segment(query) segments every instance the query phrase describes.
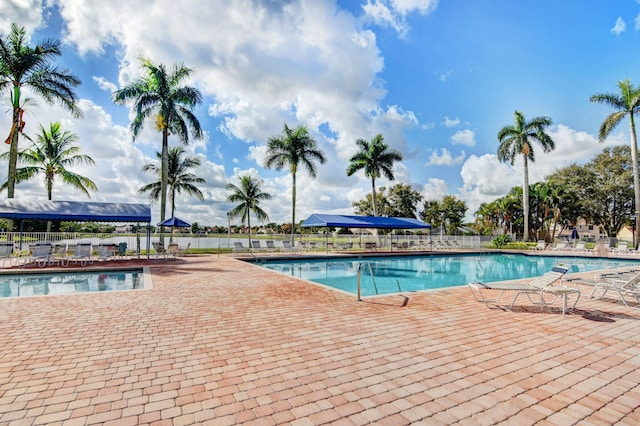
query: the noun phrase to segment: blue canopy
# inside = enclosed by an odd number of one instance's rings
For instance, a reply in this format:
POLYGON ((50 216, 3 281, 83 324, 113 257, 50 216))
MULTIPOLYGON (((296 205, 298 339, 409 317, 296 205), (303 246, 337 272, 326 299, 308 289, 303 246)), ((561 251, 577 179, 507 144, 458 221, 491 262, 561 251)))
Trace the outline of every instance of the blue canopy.
POLYGON ((171 227, 189 227, 192 225, 177 217, 172 217, 170 218, 165 220, 165 221, 158 223, 157 227, 158 226, 171 227))
POLYGON ((431 225, 413 218, 389 217, 358 216, 346 215, 318 214, 312 214, 302 223, 301 227, 331 227, 354 228, 389 229, 420 229, 431 228, 431 225))
POLYGON ((92 222, 151 222, 151 212, 148 204, 113 203, 93 202, 59 201, 14 199, 0 200, 0 218, 19 220, 40 220, 63 221, 92 222))

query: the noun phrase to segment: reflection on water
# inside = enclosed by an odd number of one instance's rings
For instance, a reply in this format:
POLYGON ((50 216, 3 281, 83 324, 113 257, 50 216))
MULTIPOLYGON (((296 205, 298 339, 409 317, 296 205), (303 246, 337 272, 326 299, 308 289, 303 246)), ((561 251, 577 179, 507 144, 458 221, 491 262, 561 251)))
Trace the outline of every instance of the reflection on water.
POLYGON ((98 292, 128 290, 133 290, 143 288, 143 271, 102 271, 93 273, 34 274, 8 275, 0 275, 0 297, 10 297, 63 294, 86 292, 98 292))
POLYGON ((464 285, 472 281, 491 282, 533 277, 541 275, 550 270, 556 263, 568 263, 572 265, 570 273, 625 266, 640 265, 639 261, 612 259, 539 256, 529 256, 517 254, 479 254, 474 255, 443 255, 411 256, 327 259, 295 260, 262 260, 261 266, 300 278, 323 284, 355 294, 357 290, 357 277, 359 266, 366 261, 371 266, 372 278, 368 267, 363 268, 361 274, 362 295, 375 295, 374 280, 379 294, 386 294, 401 291, 416 291, 464 285))

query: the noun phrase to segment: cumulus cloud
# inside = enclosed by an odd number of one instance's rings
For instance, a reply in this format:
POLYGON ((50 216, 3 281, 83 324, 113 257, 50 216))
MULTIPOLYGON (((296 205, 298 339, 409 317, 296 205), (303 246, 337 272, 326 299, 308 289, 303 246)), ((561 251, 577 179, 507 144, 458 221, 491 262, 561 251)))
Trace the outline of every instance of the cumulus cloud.
POLYGON ((472 130, 466 129, 465 130, 457 131, 451 138, 451 143, 454 145, 458 145, 475 146, 475 134, 472 130))
POLYGON ((459 118, 451 119, 450 119, 446 116, 445 115, 444 121, 444 125, 447 127, 454 127, 460 124, 461 122, 459 118))
POLYGON ((623 32, 626 30, 626 25, 624 20, 620 17, 618 17, 614 25, 610 30, 610 32, 616 36, 618 36, 623 32))
POLYGON ((117 90, 119 88, 116 84, 109 81, 103 77, 95 76, 94 75, 93 80, 101 90, 111 93, 117 90))
POLYGON ((450 193, 447 182, 445 180, 437 178, 429 178, 426 184, 425 183, 419 193, 423 196, 423 200, 440 200, 446 195, 450 193))
POLYGON ((415 12, 425 15, 435 10, 438 4, 438 0, 367 0, 367 3, 362 6, 365 14, 372 18, 378 25, 389 26, 403 36, 410 30, 405 18, 409 14, 415 12))
POLYGON ((457 157, 453 157, 449 151, 445 148, 441 148, 441 153, 439 156, 437 150, 432 152, 428 162, 424 165, 427 166, 435 165, 438 166, 450 166, 462 163, 466 156, 465 152, 463 150, 457 157))
POLYGON ((27 33, 31 33, 35 29, 43 25, 43 4, 42 0, 5 0, 0 3, 0 28, 5 29, 5 33, 9 32, 11 23, 18 23, 26 29, 27 33))

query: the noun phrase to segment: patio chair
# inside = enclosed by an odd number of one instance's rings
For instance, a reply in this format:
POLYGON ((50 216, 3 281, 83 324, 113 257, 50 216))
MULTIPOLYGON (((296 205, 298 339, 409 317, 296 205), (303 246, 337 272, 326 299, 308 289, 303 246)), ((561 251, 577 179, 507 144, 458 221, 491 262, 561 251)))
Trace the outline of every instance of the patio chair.
POLYGON ((580 297, 580 291, 577 287, 573 288, 561 284, 561 278, 567 273, 571 266, 567 264, 558 264, 552 268, 552 270, 527 282, 519 283, 503 283, 499 282, 489 283, 485 283, 473 282, 468 284, 473 296, 477 301, 482 302, 489 308, 489 303, 497 304, 504 293, 508 291, 516 293, 508 309, 512 309, 520 295, 526 295, 532 304, 540 305, 543 309, 546 305, 553 304, 558 297, 562 297, 562 312, 564 317, 567 310, 568 299, 569 295, 575 295, 576 298, 571 309, 574 309, 580 297), (487 290, 495 290, 500 291, 495 299, 488 299, 483 292, 487 290), (544 295, 551 294, 554 298, 550 301, 546 301, 544 295), (531 297, 535 295, 535 300, 531 297))
POLYGON ((288 240, 282 240, 284 251, 289 252, 296 251, 300 250, 299 249, 292 246, 290 241, 288 240))
POLYGON ((596 293, 600 293, 596 298, 601 299, 610 291, 617 294, 625 306, 632 307, 640 307, 640 306, 630 306, 625 298, 630 296, 634 298, 639 305, 640 303, 640 272, 636 271, 631 273, 611 274, 606 274, 601 276, 597 276, 592 280, 579 278, 570 280, 576 284, 580 284, 594 287, 588 297, 593 298, 596 293))
POLYGON ((165 259, 167 259, 168 253, 166 248, 159 242, 152 242, 153 249, 154 247, 156 260, 160 260, 161 257, 165 259))
POLYGON ((556 242, 552 248, 552 251, 564 251, 569 249, 568 243, 565 241, 561 241, 563 242, 556 242))
POLYGON ((259 240, 252 240, 251 243, 253 251, 257 251, 259 252, 263 251, 263 248, 259 240))
POLYGON ((117 246, 113 244, 101 244, 99 245, 98 246, 98 250, 97 259, 102 260, 106 260, 112 257, 114 257, 118 250, 117 246))
POLYGON ((279 249, 275 246, 275 242, 272 240, 267 240, 266 242, 267 250, 273 252, 279 251, 277 250, 279 249))
POLYGON ((248 249, 243 246, 242 242, 234 242, 234 243, 233 253, 246 252, 248 249))
POLYGON ((586 245, 587 244, 583 241, 580 241, 576 243, 576 244, 571 250, 574 252, 587 252, 586 245))
POLYGON ((51 258, 51 253, 52 247, 51 243, 44 243, 40 242, 35 244, 30 247, 30 254, 22 258, 22 266, 30 265, 31 264, 35 264, 40 267, 44 267, 50 262, 51 258))
POLYGON ((4 268, 7 261, 9 261, 10 267, 13 263, 14 255, 14 242, 2 242, 0 245, 0 259, 1 257, 3 262, 1 267, 4 268))
POLYGON ((75 247, 73 254, 71 256, 67 256, 62 259, 62 265, 68 265, 70 261, 78 262, 81 266, 85 266, 90 263, 93 263, 94 258, 92 253, 93 249, 92 243, 78 243, 75 247))

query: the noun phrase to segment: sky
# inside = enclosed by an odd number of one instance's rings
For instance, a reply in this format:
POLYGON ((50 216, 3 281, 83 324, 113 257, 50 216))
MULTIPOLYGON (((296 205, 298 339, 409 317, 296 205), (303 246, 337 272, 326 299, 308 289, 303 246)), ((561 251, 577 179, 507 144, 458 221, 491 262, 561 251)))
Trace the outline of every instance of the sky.
MULTIPOLYGON (((513 123, 514 112, 521 109, 527 118, 546 115, 554 121, 548 132, 557 147, 550 155, 537 148, 535 161, 529 168, 530 183, 542 180, 559 167, 588 161, 605 147, 629 143, 628 119, 622 122, 602 145, 597 139, 599 125, 612 111, 608 106, 589 103, 591 94, 618 92, 617 81, 627 79, 640 84, 640 2, 635 0, 541 0, 533 1, 487 0, 143 0, 5 0, 0 3, 0 33, 7 34, 13 21, 26 28, 34 43, 51 37, 63 42, 62 56, 54 62, 83 81, 76 91, 83 116, 80 120, 58 105, 50 105, 36 96, 25 112, 25 133, 34 138, 40 126, 59 121, 63 129, 77 134, 80 151, 96 160, 96 166, 74 166, 72 170, 93 180, 99 189, 90 197, 56 180, 53 200, 151 203, 153 222, 159 221, 159 205, 137 190, 158 178, 142 171, 144 164, 155 162, 162 138, 151 121, 134 143, 129 127, 132 117, 129 106, 113 104, 111 93, 141 76, 140 57, 169 66, 181 64, 194 69, 189 84, 201 90, 205 101, 194 109, 206 136, 185 146, 188 155, 198 157, 202 164, 193 172, 207 181, 200 186, 205 202, 183 193, 176 199, 176 217, 205 226, 226 225, 230 205, 226 185, 244 174, 259 178, 272 199, 259 204, 269 214, 269 222, 290 223, 292 181, 290 172, 265 169, 266 140, 281 133, 284 126, 306 126, 327 158, 314 179, 302 168, 297 175, 296 222, 314 213, 354 214, 351 205, 371 192, 371 181, 361 173, 347 177, 348 159, 357 151, 356 140, 382 134, 386 143, 405 157, 394 166, 395 181, 377 179, 376 187, 409 184, 429 201, 451 194, 467 202, 469 221, 481 203, 495 200, 523 182, 521 158, 513 166, 497 161, 498 130, 513 123)), ((17 185, 16 198, 47 199, 42 177, 17 185)), ((3 97, 0 112, 0 133, 8 135, 11 123, 10 101, 3 97)), ((6 182, 7 162, 0 164, 0 179, 6 182)), ((170 147, 180 143, 170 136, 170 147)))

